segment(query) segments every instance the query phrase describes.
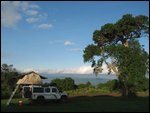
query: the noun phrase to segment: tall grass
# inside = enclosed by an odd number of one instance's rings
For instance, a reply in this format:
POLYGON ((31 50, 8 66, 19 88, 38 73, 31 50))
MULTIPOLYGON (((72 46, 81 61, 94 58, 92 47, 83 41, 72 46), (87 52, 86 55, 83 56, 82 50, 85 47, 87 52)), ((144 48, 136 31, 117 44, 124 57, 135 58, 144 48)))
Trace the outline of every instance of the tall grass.
MULTIPOLYGON (((70 90, 70 91, 66 91, 67 93, 69 93, 70 96, 76 96, 76 95, 90 95, 90 94, 109 94, 112 93, 112 91, 110 91, 108 89, 102 88, 100 90, 99 88, 93 88, 93 87, 89 87, 89 88, 81 88, 82 89, 70 90)), ((119 93, 119 92, 116 92, 116 93, 119 93)), ((115 91, 114 91, 115 92, 115 91)))

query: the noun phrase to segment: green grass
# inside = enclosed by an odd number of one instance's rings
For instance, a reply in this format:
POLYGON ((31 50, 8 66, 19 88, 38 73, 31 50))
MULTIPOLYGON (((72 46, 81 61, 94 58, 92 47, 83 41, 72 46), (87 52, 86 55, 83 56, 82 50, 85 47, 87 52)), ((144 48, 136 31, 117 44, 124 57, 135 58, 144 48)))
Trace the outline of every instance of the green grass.
POLYGON ((43 105, 36 103, 32 103, 27 99, 13 99, 10 105, 11 106, 6 106, 6 104, 7 100, 1 100, 1 111, 6 112, 16 112, 14 111, 20 112, 24 111, 25 112, 30 112, 28 111, 37 112, 148 112, 149 110, 149 96, 144 97, 140 97, 128 98, 117 96, 112 96, 102 95, 100 96, 84 96, 70 97, 68 101, 65 103, 56 103, 52 102, 43 104, 43 105), (21 107, 18 106, 18 101, 21 100, 23 101, 23 106, 21 107))

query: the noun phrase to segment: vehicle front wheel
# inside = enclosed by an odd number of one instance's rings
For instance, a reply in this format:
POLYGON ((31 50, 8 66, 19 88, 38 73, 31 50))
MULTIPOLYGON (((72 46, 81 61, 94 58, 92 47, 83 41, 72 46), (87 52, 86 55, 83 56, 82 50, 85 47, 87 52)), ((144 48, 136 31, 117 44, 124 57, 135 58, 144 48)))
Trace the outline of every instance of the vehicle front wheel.
POLYGON ((46 101, 45 100, 43 96, 39 96, 37 99, 37 103, 38 102, 42 104, 46 101))
POLYGON ((61 98, 61 102, 64 103, 66 102, 68 98, 66 97, 68 96, 62 96, 61 98))

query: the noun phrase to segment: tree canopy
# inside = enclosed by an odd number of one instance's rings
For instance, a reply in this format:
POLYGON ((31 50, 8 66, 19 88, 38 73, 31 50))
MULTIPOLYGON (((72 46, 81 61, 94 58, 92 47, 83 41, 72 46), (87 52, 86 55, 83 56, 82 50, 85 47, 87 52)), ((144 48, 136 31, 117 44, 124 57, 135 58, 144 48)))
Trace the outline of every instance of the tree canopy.
POLYGON ((130 14, 125 14, 127 15, 123 15, 123 17, 115 23, 114 24, 112 23, 104 24, 106 25, 102 26, 100 30, 96 30, 93 34, 93 41, 101 47, 107 45, 113 44, 114 43, 118 43, 119 41, 123 44, 127 46, 126 43, 127 40, 133 38, 139 38, 144 35, 147 34, 149 34, 149 18, 147 16, 141 15, 137 16, 133 16, 130 14))

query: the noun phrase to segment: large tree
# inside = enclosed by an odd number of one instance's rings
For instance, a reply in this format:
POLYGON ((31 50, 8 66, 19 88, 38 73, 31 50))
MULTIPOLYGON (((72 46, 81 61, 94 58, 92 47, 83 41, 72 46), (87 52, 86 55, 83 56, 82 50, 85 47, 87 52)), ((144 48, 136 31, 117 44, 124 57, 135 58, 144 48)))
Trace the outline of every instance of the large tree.
POLYGON ((103 63, 107 64, 108 68, 108 72, 111 73, 113 70, 116 74, 120 83, 122 90, 122 94, 123 96, 127 96, 132 93, 134 92, 134 87, 137 83, 139 77, 144 77, 145 74, 147 69, 148 55, 142 48, 143 47, 139 45, 138 41, 134 40, 138 38, 143 37, 149 36, 149 18, 146 16, 141 15, 137 16, 133 16, 130 14, 126 14, 119 20, 115 23, 114 24, 110 23, 103 25, 100 30, 96 30, 93 34, 93 38, 94 44, 90 44, 85 48, 83 58, 84 56, 84 62, 92 62, 92 67, 94 67, 94 72, 97 74, 102 71, 102 67, 101 69, 103 63), (98 56, 98 60, 96 60, 95 56, 98 56))

